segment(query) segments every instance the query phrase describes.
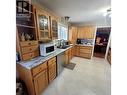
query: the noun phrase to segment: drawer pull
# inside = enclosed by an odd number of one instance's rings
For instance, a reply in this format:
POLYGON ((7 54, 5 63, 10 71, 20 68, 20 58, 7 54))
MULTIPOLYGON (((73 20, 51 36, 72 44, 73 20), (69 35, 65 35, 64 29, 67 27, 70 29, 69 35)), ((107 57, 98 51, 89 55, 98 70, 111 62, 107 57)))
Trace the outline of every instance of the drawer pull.
POLYGON ((30 48, 29 50, 31 51, 33 49, 30 48))

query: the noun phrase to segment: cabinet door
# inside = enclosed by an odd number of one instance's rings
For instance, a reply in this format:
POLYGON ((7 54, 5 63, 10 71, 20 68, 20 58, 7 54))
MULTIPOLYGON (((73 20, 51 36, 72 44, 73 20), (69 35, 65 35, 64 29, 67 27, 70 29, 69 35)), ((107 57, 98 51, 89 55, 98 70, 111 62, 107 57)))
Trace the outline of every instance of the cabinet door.
POLYGON ((76 38, 84 38, 85 33, 83 27, 79 27, 78 30, 78 37, 76 38))
POLYGON ((82 57, 89 58, 90 60, 92 53, 92 47, 86 47, 88 46, 84 47, 86 46, 80 46, 79 49, 79 56, 82 57))
POLYGON ((57 19, 55 17, 51 16, 50 21, 51 19, 51 27, 52 39, 57 39, 58 37, 58 26, 57 19))
POLYGON ((69 40, 72 44, 76 44, 77 36, 77 27, 69 27, 69 40))
POLYGON ((69 62, 70 64, 70 60, 72 59, 72 48, 70 48, 69 51, 69 62))
POLYGON ((43 90, 47 87, 48 83, 47 69, 44 70, 36 76, 34 78, 34 84, 36 95, 40 95, 40 92, 41 94, 43 90))
POLYGON ((49 79, 49 83, 53 81, 56 77, 56 62, 53 62, 53 61, 49 63, 50 65, 48 67, 48 73, 49 79))
POLYGON ((95 33, 95 27, 91 26, 87 27, 89 26, 85 27, 79 27, 78 30, 78 38, 85 38, 90 39, 94 39, 95 33))
POLYGON ((38 11, 37 12, 37 20, 38 30, 38 34, 39 40, 46 39, 50 38, 50 28, 49 15, 45 13, 38 11))
POLYGON ((73 46, 71 51, 72 53, 72 59, 73 57, 75 52, 75 48, 73 46))
POLYGON ((75 47, 76 51, 76 54, 74 55, 79 56, 79 51, 80 47, 78 46, 75 47))
POLYGON ((85 38, 92 39, 94 38, 95 34, 95 27, 87 27, 87 29, 85 31, 85 38))
POLYGON ((69 50, 66 50, 65 52, 65 56, 66 58, 65 63, 68 64, 69 62, 69 50))

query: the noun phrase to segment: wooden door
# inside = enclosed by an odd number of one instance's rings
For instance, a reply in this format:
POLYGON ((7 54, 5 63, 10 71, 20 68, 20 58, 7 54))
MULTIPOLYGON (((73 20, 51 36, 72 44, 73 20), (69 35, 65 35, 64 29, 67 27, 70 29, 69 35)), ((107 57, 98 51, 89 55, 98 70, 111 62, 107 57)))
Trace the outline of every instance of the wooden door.
POLYGON ((75 47, 76 51, 76 56, 80 56, 79 55, 80 46, 77 46, 75 47))
POLYGON ((37 11, 36 13, 37 17, 36 15, 37 19, 38 33, 39 40, 50 39, 51 39, 50 28, 50 26, 49 15, 41 11, 37 11))
POLYGON ((90 26, 92 27, 87 27, 87 29, 85 31, 85 38, 92 39, 94 39, 95 33, 95 27, 94 27, 90 26))
POLYGON ((84 27, 78 27, 78 38, 83 38, 90 39, 94 39, 95 33, 95 27, 93 26, 86 26, 84 27))
POLYGON ((75 47, 76 46, 72 47, 72 59, 74 57, 75 53, 75 47))
POLYGON ((40 92, 41 94, 43 90, 47 87, 48 83, 47 69, 44 70, 36 76, 34 78, 34 83, 35 91, 36 95, 40 95, 40 92))
POLYGON ((57 39, 58 37, 58 22, 56 21, 58 21, 56 17, 52 16, 50 17, 51 27, 51 33, 52 39, 57 39))
POLYGON ((72 59, 72 48, 70 48, 69 51, 69 62, 70 64, 70 60, 72 59))
POLYGON ((70 27, 69 30, 69 40, 72 44, 76 44, 77 36, 77 27, 70 27))
POLYGON ((84 37, 85 33, 84 35, 85 31, 84 33, 84 28, 82 27, 78 27, 78 37, 76 38, 84 38, 84 37))
POLYGON ((68 64, 69 62, 69 50, 66 50, 65 53, 66 61, 65 59, 65 64, 68 64))
POLYGON ((56 77, 56 62, 52 61, 49 63, 47 64, 49 64, 48 67, 48 71, 49 83, 53 81, 56 77))
POLYGON ((90 38, 88 37, 92 34, 90 34, 90 30, 89 27, 83 27, 83 32, 84 30, 83 34, 84 34, 83 38, 90 38))
POLYGON ((72 53, 73 51, 73 56, 76 56, 76 45, 75 47, 74 45, 73 49, 72 53))

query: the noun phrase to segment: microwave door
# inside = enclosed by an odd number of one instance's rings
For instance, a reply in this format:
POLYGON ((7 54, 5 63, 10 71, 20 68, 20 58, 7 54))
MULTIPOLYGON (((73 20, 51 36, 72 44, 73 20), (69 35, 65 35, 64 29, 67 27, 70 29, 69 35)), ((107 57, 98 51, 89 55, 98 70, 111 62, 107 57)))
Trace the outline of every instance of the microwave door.
POLYGON ((46 47, 46 54, 50 53, 54 51, 54 46, 49 46, 51 47, 46 47))

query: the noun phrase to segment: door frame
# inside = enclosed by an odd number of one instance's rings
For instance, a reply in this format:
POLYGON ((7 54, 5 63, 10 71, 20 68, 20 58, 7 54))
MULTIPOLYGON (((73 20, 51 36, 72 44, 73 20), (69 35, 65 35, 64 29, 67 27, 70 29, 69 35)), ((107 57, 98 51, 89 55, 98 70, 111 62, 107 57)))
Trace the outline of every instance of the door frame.
MULTIPOLYGON (((111 26, 96 26, 94 39, 94 43, 93 48, 92 57, 94 57, 94 47, 95 49, 94 45, 95 47, 95 42, 96 36, 97 28, 105 28, 110 27, 111 28, 111 26)), ((104 59, 106 59, 108 51, 110 45, 111 37, 111 29, 110 31, 110 32, 108 40, 108 44, 107 45, 105 54, 104 59)))

